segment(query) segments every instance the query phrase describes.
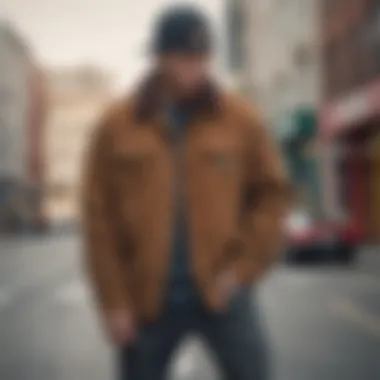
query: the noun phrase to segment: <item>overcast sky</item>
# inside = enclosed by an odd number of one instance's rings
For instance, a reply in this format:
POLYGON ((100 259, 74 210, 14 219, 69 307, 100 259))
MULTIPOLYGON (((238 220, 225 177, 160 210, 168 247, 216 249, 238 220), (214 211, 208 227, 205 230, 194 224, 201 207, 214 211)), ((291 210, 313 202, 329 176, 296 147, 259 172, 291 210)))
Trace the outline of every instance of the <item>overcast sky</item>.
MULTIPOLYGON (((0 0, 0 17, 13 21, 30 42, 39 60, 46 65, 63 65, 88 62, 106 66, 120 76, 120 82, 127 85, 131 83, 137 72, 143 69, 146 58, 146 51, 148 43, 149 29, 153 17, 164 5, 184 2, 180 0, 0 0)), ((223 14, 222 10, 224 0, 193 0, 186 3, 202 4, 211 15, 220 35, 222 34, 223 14)))

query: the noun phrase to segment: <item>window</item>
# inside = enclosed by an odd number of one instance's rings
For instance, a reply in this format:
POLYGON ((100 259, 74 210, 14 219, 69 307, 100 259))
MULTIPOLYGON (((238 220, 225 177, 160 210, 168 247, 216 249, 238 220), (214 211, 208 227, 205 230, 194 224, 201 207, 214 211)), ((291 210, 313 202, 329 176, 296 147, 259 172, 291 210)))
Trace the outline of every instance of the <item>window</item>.
POLYGON ((323 0, 323 3, 321 7, 322 11, 322 15, 328 20, 329 20, 333 21, 340 17, 345 13, 346 13, 349 8, 349 1, 347 0, 323 0))
POLYGON ((354 45, 352 39, 352 33, 347 34, 340 38, 338 45, 337 60, 335 70, 335 74, 338 79, 337 91, 336 95, 340 96, 350 92, 353 86, 353 80, 355 76, 356 67, 357 67, 355 56, 355 50, 354 45))
POLYGON ((372 17, 378 15, 380 10, 380 2, 377 0, 367 0, 366 11, 366 15, 367 13, 368 17, 372 17))
POLYGON ((325 47, 324 62, 324 70, 325 74, 324 77, 325 81, 324 86, 324 91, 326 98, 330 99, 334 97, 337 93, 338 88, 339 84, 339 79, 337 75, 337 59, 338 45, 337 41, 332 41, 325 47))
POLYGON ((305 68, 311 64, 313 59, 313 46, 310 44, 304 43, 300 43, 295 49, 293 53, 293 59, 295 66, 299 69, 305 68))
POLYGON ((226 18, 227 16, 227 57, 228 65, 229 69, 234 70, 239 70, 239 71, 243 68, 244 60, 243 46, 244 20, 243 14, 244 12, 242 2, 235 0, 228 0, 227 3, 226 18))
POLYGON ((354 61, 353 64, 356 70, 355 74, 354 83, 356 86, 360 86, 366 83, 373 78, 376 73, 376 60, 375 41, 371 41, 371 38, 368 38, 368 32, 370 28, 366 25, 361 25, 354 30, 352 38, 353 46, 355 50, 353 56, 354 61))
POLYGON ((369 57, 368 64, 371 78, 380 74, 380 50, 379 52, 380 44, 380 4, 378 0, 374 1, 369 1, 369 2, 365 17, 362 23, 363 46, 365 46, 366 52, 369 57))
POLYGON ((333 13, 334 4, 334 0, 324 0, 322 3, 322 7, 323 13, 325 16, 325 17, 330 18, 333 13))

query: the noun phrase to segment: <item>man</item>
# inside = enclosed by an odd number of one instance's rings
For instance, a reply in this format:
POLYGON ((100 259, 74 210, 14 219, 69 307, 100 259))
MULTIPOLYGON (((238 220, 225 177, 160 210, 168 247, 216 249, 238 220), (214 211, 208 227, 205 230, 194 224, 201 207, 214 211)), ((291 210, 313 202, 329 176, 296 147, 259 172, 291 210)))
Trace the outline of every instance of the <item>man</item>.
POLYGON ((181 7, 165 11, 156 26, 154 44, 155 66, 130 97, 113 107, 103 118, 91 146, 87 170, 83 204, 87 262, 106 328, 120 352, 120 378, 131 380, 163 380, 172 353, 186 333, 194 330, 202 334, 214 353, 226 378, 232 380, 267 379, 267 356, 257 313, 252 304, 249 286, 255 283, 274 261, 281 236, 282 221, 287 208, 288 188, 279 157, 256 114, 241 100, 220 90, 211 78, 209 68, 212 49, 212 39, 207 18, 196 9, 181 7))

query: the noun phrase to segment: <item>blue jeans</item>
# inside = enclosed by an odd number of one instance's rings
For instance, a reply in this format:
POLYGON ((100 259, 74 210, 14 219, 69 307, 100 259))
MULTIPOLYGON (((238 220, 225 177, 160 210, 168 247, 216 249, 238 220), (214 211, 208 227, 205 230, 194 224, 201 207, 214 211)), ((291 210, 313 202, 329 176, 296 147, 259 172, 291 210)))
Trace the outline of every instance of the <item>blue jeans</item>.
POLYGON ((232 298, 226 311, 219 313, 207 311, 200 301, 184 304, 168 305, 161 316, 157 321, 140 326, 139 335, 136 342, 120 350, 119 362, 120 380, 166 380, 166 371, 172 354, 182 339, 189 333, 193 331, 200 333, 213 352, 223 375, 226 380, 268 380, 269 376, 268 355, 264 334, 255 305, 252 301, 249 290, 245 288, 232 298))

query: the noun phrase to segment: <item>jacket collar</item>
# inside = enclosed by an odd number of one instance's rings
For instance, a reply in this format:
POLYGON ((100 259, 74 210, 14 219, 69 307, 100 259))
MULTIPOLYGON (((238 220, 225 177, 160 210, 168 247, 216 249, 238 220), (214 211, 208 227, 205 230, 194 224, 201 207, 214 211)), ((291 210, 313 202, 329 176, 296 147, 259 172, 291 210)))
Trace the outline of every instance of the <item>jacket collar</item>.
MULTIPOLYGON (((137 88, 134 99, 133 106, 133 116, 138 123, 148 123, 155 120, 161 120, 164 116, 167 103, 166 90, 165 81, 160 73, 154 72, 144 78, 140 85, 137 88)), ((206 118, 214 116, 220 111, 221 98, 219 89, 215 83, 208 79, 204 84, 196 93, 184 102, 184 105, 188 111, 191 119, 206 118)))

